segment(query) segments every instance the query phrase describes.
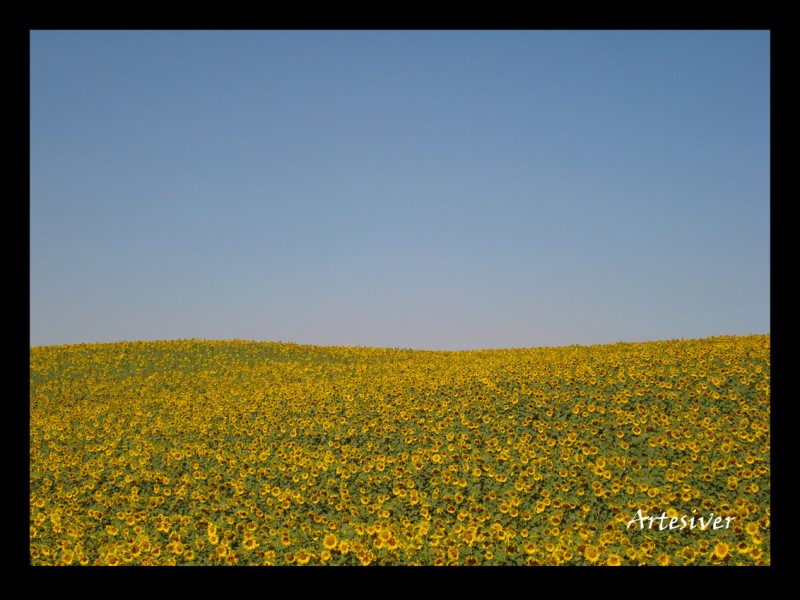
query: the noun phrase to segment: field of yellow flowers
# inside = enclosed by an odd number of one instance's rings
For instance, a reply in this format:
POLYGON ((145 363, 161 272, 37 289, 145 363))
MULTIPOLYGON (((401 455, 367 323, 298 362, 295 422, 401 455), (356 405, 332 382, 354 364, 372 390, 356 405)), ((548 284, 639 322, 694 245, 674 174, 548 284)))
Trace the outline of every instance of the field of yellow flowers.
POLYGON ((770 565, 770 337, 756 335, 596 346, 449 352, 231 341, 128 342, 30 348, 30 563, 43 565, 770 565))

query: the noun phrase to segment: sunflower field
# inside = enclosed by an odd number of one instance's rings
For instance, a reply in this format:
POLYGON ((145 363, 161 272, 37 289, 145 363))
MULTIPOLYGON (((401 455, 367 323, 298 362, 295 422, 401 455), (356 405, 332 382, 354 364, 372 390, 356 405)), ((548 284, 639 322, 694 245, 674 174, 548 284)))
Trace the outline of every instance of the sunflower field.
POLYGON ((30 561, 31 565, 770 565, 770 336, 755 335, 612 345, 453 352, 204 340, 39 346, 30 348, 30 561))

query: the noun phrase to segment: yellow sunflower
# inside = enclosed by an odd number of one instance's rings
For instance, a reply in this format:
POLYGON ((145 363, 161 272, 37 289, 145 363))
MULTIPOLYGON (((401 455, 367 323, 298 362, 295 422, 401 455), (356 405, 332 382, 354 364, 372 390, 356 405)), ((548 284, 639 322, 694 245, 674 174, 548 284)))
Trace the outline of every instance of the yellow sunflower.
POLYGON ((749 552, 750 551, 750 547, 747 543, 746 541, 741 541, 737 546, 737 552, 741 554, 745 554, 749 552))
POLYGON ((257 547, 259 545, 256 539, 251 537, 249 537, 243 542, 243 546, 246 550, 251 551, 257 547))
POLYGON ((714 557, 720 560, 725 559, 729 555, 730 551, 730 547, 727 543, 723 542, 719 542, 715 545, 713 553, 714 557))
POLYGON ((525 544, 524 549, 526 553, 526 554, 531 555, 535 553, 536 549, 536 545, 533 542, 529 542, 525 544))
POLYGON ((622 563, 622 559, 619 555, 611 553, 607 559, 605 563, 608 566, 620 566, 622 563))
POLYGON ((323 545, 326 550, 332 550, 337 547, 338 542, 337 537, 332 533, 328 533, 330 534, 326 534, 323 540, 323 545))

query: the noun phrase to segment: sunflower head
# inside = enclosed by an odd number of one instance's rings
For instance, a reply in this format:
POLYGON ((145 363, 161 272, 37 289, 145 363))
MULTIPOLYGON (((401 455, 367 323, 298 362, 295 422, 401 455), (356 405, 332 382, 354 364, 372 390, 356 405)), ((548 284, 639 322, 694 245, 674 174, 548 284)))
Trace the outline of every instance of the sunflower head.
POLYGON ((729 555, 730 551, 730 547, 727 543, 723 542, 718 542, 715 546, 713 552, 714 557, 720 560, 725 559, 729 555))
POLYGON ((323 545, 326 550, 332 550, 337 547, 338 541, 336 535, 329 533, 324 536, 323 541, 323 545))
POLYGON ((599 559, 600 555, 598 549, 593 546, 587 546, 584 551, 584 556, 588 561, 592 563, 596 563, 599 559))
POLYGON ((606 561, 606 565, 611 566, 620 566, 622 563, 622 559, 619 555, 615 554, 610 554, 606 561))

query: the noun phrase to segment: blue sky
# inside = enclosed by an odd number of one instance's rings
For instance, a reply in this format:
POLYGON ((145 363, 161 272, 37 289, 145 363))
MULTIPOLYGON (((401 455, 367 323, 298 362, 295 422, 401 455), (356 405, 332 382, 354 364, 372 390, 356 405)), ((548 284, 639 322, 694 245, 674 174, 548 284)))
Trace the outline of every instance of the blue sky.
POLYGON ((599 344, 770 332, 770 33, 764 31, 31 31, 30 44, 30 345, 190 338, 234 339, 449 350, 599 344))

